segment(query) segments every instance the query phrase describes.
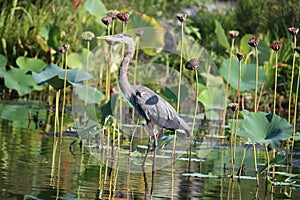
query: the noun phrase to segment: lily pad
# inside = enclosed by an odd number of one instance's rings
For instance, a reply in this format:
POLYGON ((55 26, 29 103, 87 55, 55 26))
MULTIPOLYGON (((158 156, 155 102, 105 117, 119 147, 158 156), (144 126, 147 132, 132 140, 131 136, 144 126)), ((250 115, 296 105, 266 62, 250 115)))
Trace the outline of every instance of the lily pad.
POLYGON ((42 86, 38 86, 31 75, 27 75, 26 73, 27 71, 22 69, 14 68, 12 68, 12 69, 3 73, 4 74, 5 82, 5 86, 10 89, 13 89, 17 91, 19 96, 22 96, 29 93, 34 90, 42 90, 43 88, 42 86))
POLYGON ((278 116, 279 115, 269 113, 261 112, 251 112, 245 115, 244 118, 242 128, 238 131, 238 135, 245 137, 245 141, 250 140, 252 143, 269 144, 272 149, 278 146, 285 140, 291 138, 292 134, 292 125, 288 123, 285 119, 278 116))
MULTIPOLYGON (((256 68, 255 64, 242 64, 242 73, 240 89, 241 92, 250 91, 256 90, 255 89, 255 72, 256 68)), ((236 90, 238 90, 238 86, 239 70, 240 70, 238 61, 234 59, 231 63, 231 67, 230 76, 229 80, 227 80, 228 76, 228 73, 229 59, 226 59, 223 63, 220 69, 220 73, 224 78, 227 82, 229 81, 230 86, 236 90)), ((262 83, 266 81, 266 75, 265 71, 261 68, 259 68, 258 73, 258 89, 262 87, 262 83)))
MULTIPOLYGON (((39 73, 32 72, 32 74, 34 78, 38 85, 41 85, 47 82, 51 85, 57 90, 63 88, 64 82, 65 70, 62 69, 56 65, 51 63, 44 68, 44 70, 39 73)), ((86 70, 81 70, 77 68, 74 69, 66 70, 67 74, 66 78, 67 80, 67 86, 72 84, 73 85, 77 83, 81 83, 82 81, 91 79, 93 75, 89 74, 86 70)))
POLYGON ((16 63, 19 67, 21 69, 23 69, 29 71, 33 71, 37 73, 41 71, 46 67, 47 63, 46 64, 43 60, 36 58, 30 58, 23 56, 21 56, 17 58, 16 63))

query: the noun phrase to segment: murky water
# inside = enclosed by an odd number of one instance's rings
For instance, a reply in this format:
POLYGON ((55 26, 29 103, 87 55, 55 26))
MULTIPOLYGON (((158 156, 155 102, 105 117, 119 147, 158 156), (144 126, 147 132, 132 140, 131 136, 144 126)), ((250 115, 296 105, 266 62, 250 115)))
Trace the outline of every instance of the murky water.
MULTIPOLYGON (((52 122, 47 118, 52 113, 45 110, 40 112, 43 126, 36 129, 33 122, 27 130, 28 120, 23 120, 27 113, 21 113, 18 120, 9 120, 3 113, 5 109, 1 104, 0 137, 0 199, 150 199, 150 192, 153 188, 153 199, 255 199, 296 199, 300 199, 300 187, 276 186, 272 194, 270 187, 266 193, 264 176, 260 176, 260 185, 257 189, 255 179, 241 179, 240 185, 236 179, 233 183, 228 176, 230 172, 228 149, 228 144, 217 144, 214 149, 203 159, 197 158, 197 149, 189 169, 193 176, 187 176, 188 161, 182 157, 173 164, 157 170, 154 176, 154 181, 152 186, 152 175, 151 171, 135 173, 128 168, 122 168, 118 165, 113 165, 108 161, 108 166, 101 156, 104 151, 97 149, 100 154, 90 154, 87 146, 81 151, 78 137, 66 136, 61 139, 44 133, 52 122), (226 175, 224 177, 224 161, 226 164, 226 175)), ((253 166, 253 151, 250 147, 247 152, 246 161, 246 176, 255 177, 253 166)), ((287 171, 299 175, 300 167, 300 156, 295 155, 293 159, 293 169, 287 169, 283 166, 279 166, 280 171, 287 171)), ((259 163, 264 163, 264 153, 258 151, 259 163)), ((292 179, 296 184, 300 184, 299 176, 292 179)), ((239 148, 236 156, 242 153, 243 148, 239 148)), ((10 109, 12 115, 15 109, 10 109)), ((128 161, 121 160, 127 164, 128 161)), ((126 155, 122 159, 126 158, 126 155)))

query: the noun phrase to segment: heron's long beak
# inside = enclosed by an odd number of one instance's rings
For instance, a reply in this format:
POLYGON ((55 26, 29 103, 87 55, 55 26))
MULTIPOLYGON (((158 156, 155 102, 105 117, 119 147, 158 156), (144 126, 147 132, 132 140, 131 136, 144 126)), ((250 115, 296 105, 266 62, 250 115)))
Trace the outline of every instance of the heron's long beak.
POLYGON ((108 36, 98 36, 97 39, 106 40, 110 39, 109 38, 108 36))

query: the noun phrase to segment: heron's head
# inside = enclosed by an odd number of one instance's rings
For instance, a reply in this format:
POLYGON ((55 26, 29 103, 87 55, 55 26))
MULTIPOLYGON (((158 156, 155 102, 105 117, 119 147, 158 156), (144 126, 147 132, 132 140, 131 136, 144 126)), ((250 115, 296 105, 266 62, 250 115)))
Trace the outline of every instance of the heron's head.
POLYGON ((124 43, 129 44, 134 44, 134 40, 133 39, 130 35, 125 33, 121 33, 121 34, 112 35, 104 36, 100 36, 96 38, 104 40, 109 40, 111 41, 124 43))

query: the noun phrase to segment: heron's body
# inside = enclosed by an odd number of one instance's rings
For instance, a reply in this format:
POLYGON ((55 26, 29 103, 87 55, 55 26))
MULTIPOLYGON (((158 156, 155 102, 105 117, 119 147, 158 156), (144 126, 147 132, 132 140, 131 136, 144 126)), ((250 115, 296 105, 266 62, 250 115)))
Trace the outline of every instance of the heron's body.
POLYGON ((186 137, 190 135, 190 131, 189 127, 184 120, 180 117, 172 106, 165 100, 153 91, 145 86, 139 85, 131 85, 128 80, 127 72, 129 64, 132 58, 133 58, 135 45, 132 37, 126 34, 120 34, 112 36, 105 36, 99 37, 113 41, 123 42, 127 44, 128 48, 128 52, 124 56, 124 58, 120 66, 119 71, 118 80, 119 78, 119 85, 124 96, 134 107, 138 111, 141 116, 145 118, 148 124, 157 125, 164 128, 172 130, 177 130, 181 132, 185 133, 186 137))

